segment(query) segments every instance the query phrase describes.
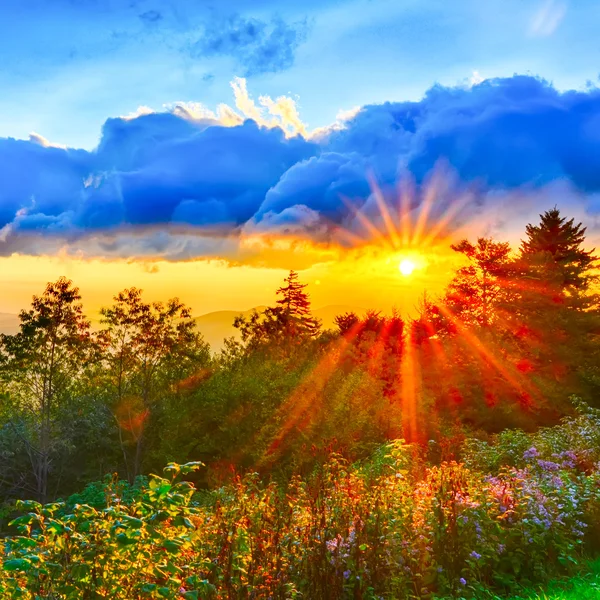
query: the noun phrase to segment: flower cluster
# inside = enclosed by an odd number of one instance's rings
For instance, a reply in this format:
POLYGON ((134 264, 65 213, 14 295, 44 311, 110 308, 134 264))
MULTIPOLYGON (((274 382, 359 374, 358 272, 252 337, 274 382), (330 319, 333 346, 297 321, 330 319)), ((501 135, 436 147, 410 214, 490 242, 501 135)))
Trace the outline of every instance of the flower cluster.
POLYGON ((193 467, 170 465, 164 478, 154 477, 127 502, 107 489, 105 509, 79 503, 71 512, 59 504, 44 506, 28 503, 13 524, 20 535, 8 538, 0 551, 0 597, 39 598, 111 597, 115 599, 180 598, 362 598, 369 600, 447 597, 479 598, 515 587, 524 580, 540 582, 578 562, 590 535, 600 524, 600 472, 597 457, 591 420, 583 415, 562 426, 531 435, 513 435, 499 451, 492 444, 466 443, 463 463, 422 464, 415 448, 398 442, 388 445, 366 464, 351 465, 338 455, 308 477, 295 477, 285 486, 263 484, 257 474, 247 475, 216 491, 195 496, 192 484, 175 481, 173 474, 184 474, 193 467), (494 465, 488 471, 475 467, 487 462, 494 465))

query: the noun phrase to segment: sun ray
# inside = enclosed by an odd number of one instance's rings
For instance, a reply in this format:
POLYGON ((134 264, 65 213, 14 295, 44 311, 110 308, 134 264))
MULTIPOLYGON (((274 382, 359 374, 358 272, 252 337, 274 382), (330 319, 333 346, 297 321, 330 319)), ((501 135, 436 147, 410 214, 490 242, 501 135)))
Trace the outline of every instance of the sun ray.
POLYGON ((373 237, 373 241, 377 240, 377 241, 382 243, 386 247, 393 250, 393 246, 389 239, 363 214, 362 210, 356 207, 349 198, 343 196, 339 196, 347 207, 361 223, 373 237))
POLYGON ((423 246, 428 246, 436 242, 438 238, 445 230, 451 222, 473 199, 473 195, 467 192, 463 194, 457 199, 452 201, 447 207, 444 213, 440 216, 435 224, 431 228, 423 240, 423 246))
POLYGON ((411 215, 411 209, 413 193, 413 188, 411 180, 407 176, 400 180, 398 185, 399 207, 400 228, 402 245, 406 248, 410 244, 412 237, 411 228, 412 230, 411 215))
POLYGON ((504 377, 506 381, 512 385, 514 389, 520 393, 526 392, 529 396, 540 399, 539 392, 525 381, 519 381, 520 377, 513 373, 497 359, 493 352, 489 350, 478 336, 467 328, 449 309, 440 304, 439 308, 446 318, 450 320, 456 328, 462 340, 468 343, 471 348, 475 350, 482 356, 504 377))
POLYGON ((397 248, 400 246, 400 241, 399 236, 388 208, 388 206, 384 199, 382 191, 371 173, 369 176, 369 181, 373 195, 375 199, 381 215, 383 219, 386 229, 394 247, 397 248))
POLYGON ((423 200, 421 204, 419 212, 413 233, 412 242, 413 245, 417 245, 422 242, 421 238, 428 221, 429 215, 432 209, 437 193, 437 183, 438 179, 437 176, 434 180, 427 184, 423 200))
POLYGON ((401 365, 401 404, 402 418, 405 438, 410 442, 419 440, 418 422, 417 420, 420 392, 421 375, 418 361, 416 360, 412 335, 409 333, 407 341, 405 345, 403 359, 401 365))
POLYGON ((359 321, 345 335, 341 337, 333 350, 326 353, 318 363, 282 404, 278 411, 278 415, 282 417, 282 423, 277 434, 270 444, 269 448, 265 456, 258 463, 263 466, 275 460, 277 451, 293 429, 306 422, 307 413, 320 398, 324 388, 337 367, 345 351, 360 332, 361 325, 359 321))

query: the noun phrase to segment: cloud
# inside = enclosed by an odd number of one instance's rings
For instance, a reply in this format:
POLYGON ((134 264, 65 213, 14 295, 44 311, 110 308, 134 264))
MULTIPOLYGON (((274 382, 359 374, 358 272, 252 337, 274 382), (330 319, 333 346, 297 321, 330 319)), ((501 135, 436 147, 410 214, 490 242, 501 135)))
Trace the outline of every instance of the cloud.
MULTIPOLYGON (((199 102, 180 101, 164 105, 163 109, 177 116, 194 122, 198 125, 219 125, 229 126, 240 125, 247 119, 254 120, 258 125, 270 128, 278 128, 283 130, 287 136, 294 136, 300 134, 307 137, 308 133, 306 124, 302 122, 295 100, 288 96, 279 96, 274 100, 269 96, 259 96, 258 103, 248 93, 246 78, 234 77, 230 84, 234 95, 234 104, 235 108, 223 103, 219 104, 214 111, 199 102)), ((141 106, 135 111, 120 118, 130 120, 136 117, 156 113, 150 107, 141 106)))
POLYGON ((243 78, 232 83, 236 106, 221 105, 212 111, 200 103, 174 103, 162 112, 146 111, 105 121, 99 145, 93 152, 60 147, 34 133, 28 141, 0 138, 0 254, 66 251, 88 255, 157 257, 175 260, 214 256, 236 261, 247 255, 249 241, 265 236, 311 240, 317 244, 335 244, 340 226, 365 234, 355 210, 359 209, 384 230, 379 199, 372 192, 369 177, 380 183, 392 217, 398 218, 396 186, 411 172, 416 188, 409 208, 417 212, 431 172, 443 161, 455 174, 455 181, 437 187, 432 215, 440 214, 467 188, 471 197, 467 211, 487 231, 507 232, 519 214, 518 206, 533 206, 527 215, 558 202, 565 212, 589 223, 595 236, 600 212, 600 90, 592 87, 582 91, 558 92, 550 83, 534 77, 516 76, 510 78, 485 80, 474 86, 432 87, 420 101, 368 105, 341 115, 333 126, 310 132, 303 123, 292 98, 252 100, 243 78))
POLYGON ((164 16, 159 11, 155 10, 148 10, 138 15, 140 20, 148 25, 152 25, 162 20, 164 16))
POLYGON ((553 34, 559 26, 566 14, 567 8, 566 2, 559 0, 545 0, 533 17, 530 26, 530 33, 535 36, 549 36, 553 34))
POLYGON ((192 57, 202 57, 226 56, 233 58, 244 70, 244 75, 249 76, 282 71, 293 66, 296 48, 307 38, 308 24, 306 20, 293 23, 287 23, 277 16, 267 21, 252 18, 245 18, 236 14, 224 20, 211 20, 210 27, 206 27, 203 37, 194 44, 191 49, 192 57))

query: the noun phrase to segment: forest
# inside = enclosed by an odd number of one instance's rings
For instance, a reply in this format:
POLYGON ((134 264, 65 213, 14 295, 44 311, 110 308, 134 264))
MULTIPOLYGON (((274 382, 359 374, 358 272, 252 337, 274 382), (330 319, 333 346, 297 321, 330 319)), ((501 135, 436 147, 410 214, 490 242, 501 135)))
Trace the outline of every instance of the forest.
POLYGON ((376 311, 338 314, 334 329, 325 329, 312 314, 309 289, 292 270, 277 291, 277 303, 233 322, 240 334, 212 353, 182 299, 147 303, 142 290, 133 287, 116 293, 112 305, 102 308, 100 326, 92 329, 77 286, 65 277, 49 284, 20 315, 20 332, 0 338, 0 597, 28 599, 111 598, 277 598, 336 599, 551 598, 538 593, 564 581, 574 589, 554 598, 600 598, 600 311, 596 257, 586 241, 586 227, 553 207, 524 228, 520 248, 487 237, 457 242, 450 247, 462 260, 443 296, 424 295, 414 316, 376 311))

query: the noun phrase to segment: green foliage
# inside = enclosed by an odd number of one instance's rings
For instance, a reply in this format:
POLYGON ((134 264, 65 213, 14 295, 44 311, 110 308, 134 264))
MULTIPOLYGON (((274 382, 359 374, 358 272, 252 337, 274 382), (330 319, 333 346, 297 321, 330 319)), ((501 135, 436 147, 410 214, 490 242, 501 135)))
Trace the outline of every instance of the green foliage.
MULTIPOLYGON (((36 497, 44 502, 47 498, 51 466, 68 454, 68 437, 63 435, 65 421, 63 417, 73 406, 77 380, 84 375, 95 354, 95 346, 91 340, 90 324, 84 316, 79 291, 70 280, 63 277, 54 283, 49 283, 41 296, 34 296, 31 310, 20 312, 20 331, 16 335, 0 335, 0 376, 8 393, 3 400, 11 407, 5 411, 5 426, 23 448, 31 464, 31 477, 36 497)), ((24 481, 22 485, 28 490, 28 482, 24 481)))
POLYGON ((503 437, 495 449, 467 443, 464 450, 469 466, 451 461, 428 467, 419 448, 399 440, 383 447, 368 461, 352 465, 334 453, 324 465, 305 477, 295 476, 284 486, 263 483, 257 474, 249 474, 196 499, 193 484, 180 479, 195 472, 202 464, 168 464, 162 477, 153 475, 126 499, 118 490, 120 482, 107 480, 104 504, 89 489, 83 494, 97 505, 20 502, 21 515, 10 523, 16 533, 6 539, 0 574, 0 595, 17 598, 173 598, 364 598, 417 599, 515 597, 529 587, 578 571, 585 563, 586 529, 592 526, 600 508, 598 446, 589 434, 597 435, 598 413, 580 404, 577 416, 539 434, 503 437), (494 465, 495 474, 478 468, 487 462, 494 465), (572 444, 566 452, 559 444, 572 444))

